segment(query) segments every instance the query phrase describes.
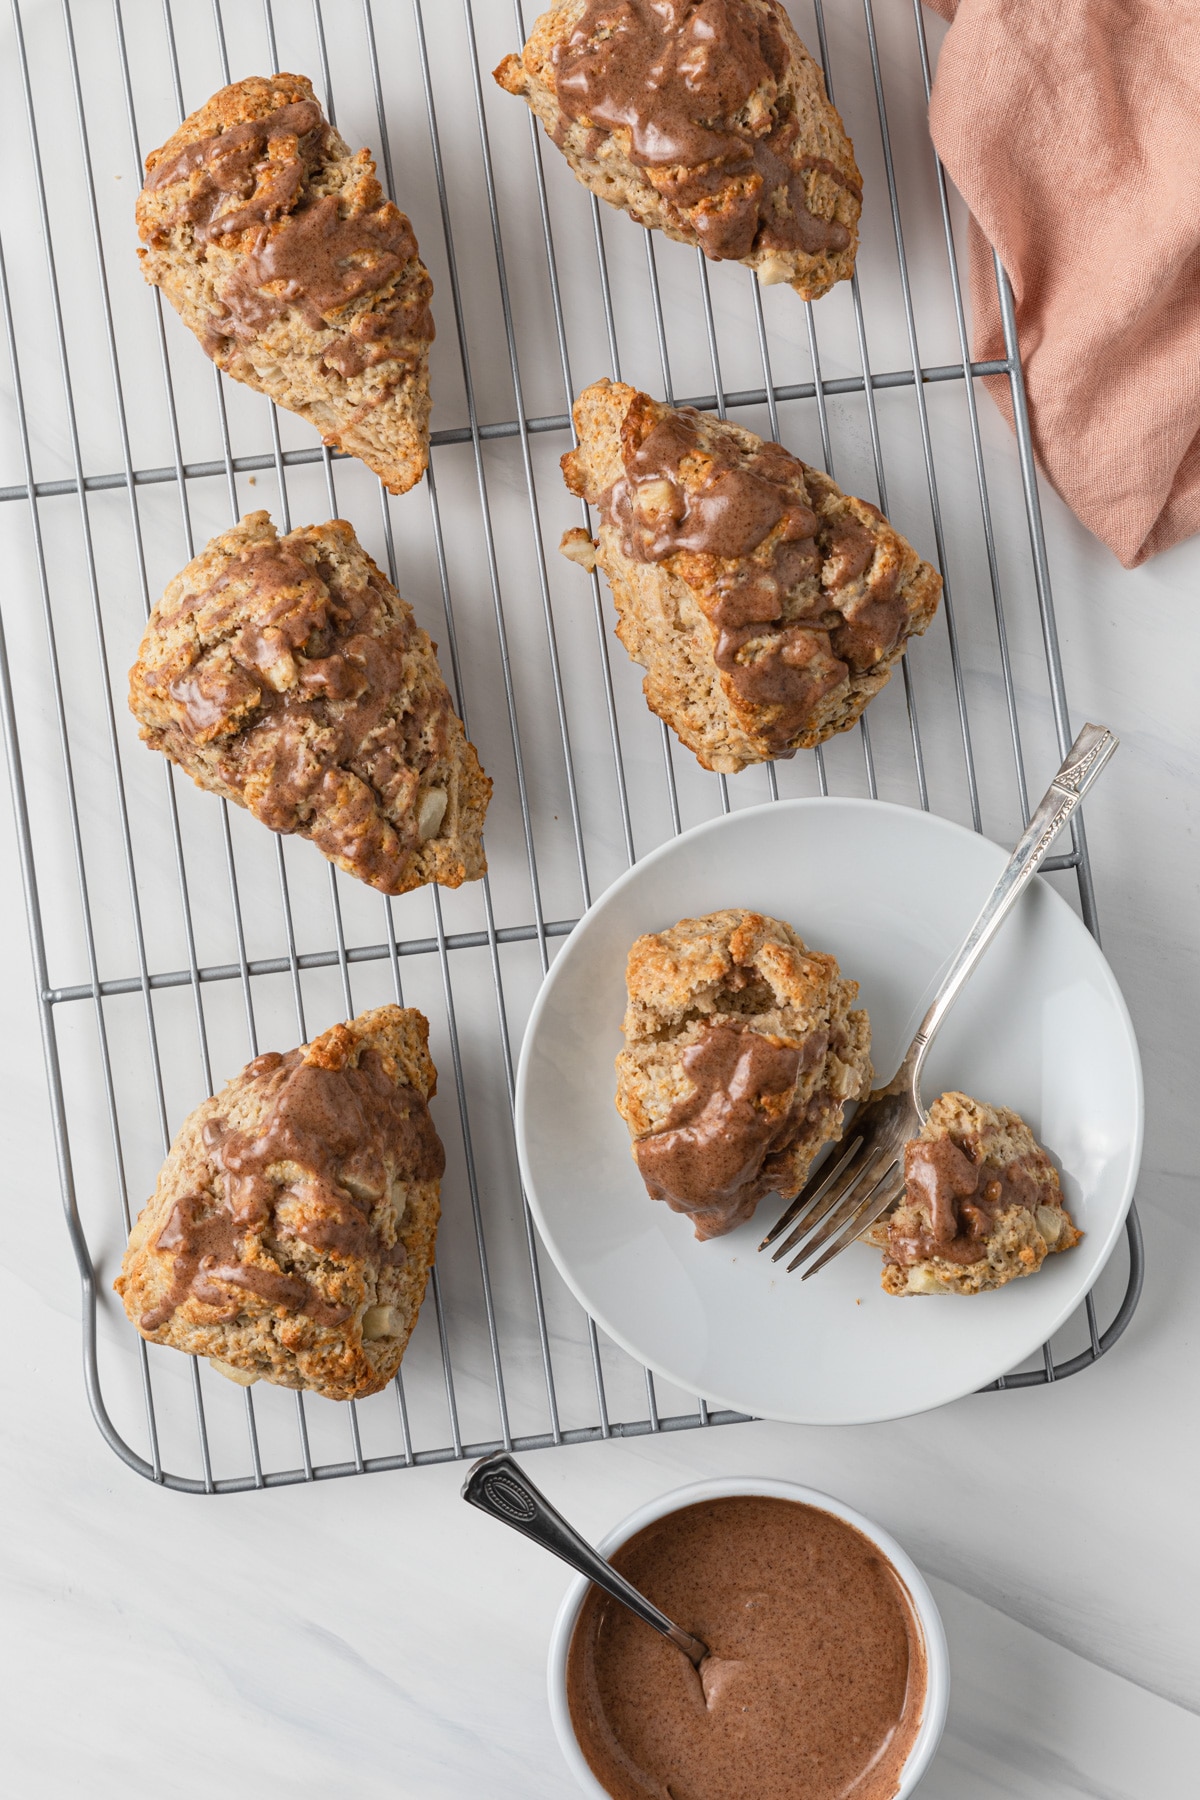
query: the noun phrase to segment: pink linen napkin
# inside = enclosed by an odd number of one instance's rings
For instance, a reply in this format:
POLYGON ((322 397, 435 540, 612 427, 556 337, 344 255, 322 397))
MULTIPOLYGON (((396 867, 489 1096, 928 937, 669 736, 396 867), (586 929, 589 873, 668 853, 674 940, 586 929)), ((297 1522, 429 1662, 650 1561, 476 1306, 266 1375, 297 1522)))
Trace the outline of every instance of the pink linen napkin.
MULTIPOLYGON (((989 243, 996 247, 1014 289, 1035 448, 1040 465, 1078 518, 1130 568, 1200 529, 1200 3, 1196 0, 926 0, 952 24, 938 62, 930 115, 936 149, 972 213, 970 263, 975 358, 1003 357, 1003 341, 989 243)), ((1007 381, 997 377, 987 384, 1011 421, 1007 381)))

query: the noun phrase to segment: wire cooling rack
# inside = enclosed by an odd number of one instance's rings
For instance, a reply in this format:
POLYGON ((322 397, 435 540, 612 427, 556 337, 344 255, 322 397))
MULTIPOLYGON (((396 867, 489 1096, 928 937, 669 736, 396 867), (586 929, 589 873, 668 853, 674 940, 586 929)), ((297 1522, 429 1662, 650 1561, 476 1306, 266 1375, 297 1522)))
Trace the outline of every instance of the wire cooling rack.
MULTIPOLYGON (((86 1390, 101 1433, 129 1467, 167 1487, 226 1492, 556 1443, 720 1424, 741 1417, 670 1389, 604 1339, 542 1258, 519 1186, 511 1122, 515 1050, 541 976, 580 912, 632 860, 688 824, 784 794, 874 795, 935 810, 1010 842, 1028 815, 1027 766, 1038 786, 1071 738, 1009 288, 997 268, 1006 357, 972 364, 960 267, 963 217, 932 152, 925 119, 931 60, 918 0, 803 0, 791 9, 847 121, 867 186, 859 276, 813 308, 599 207, 488 70, 524 37, 533 12, 504 0, 399 4, 13 0, 0 54, 8 165, 0 199, 0 292, 11 382, 0 422, 0 525, 5 573, 0 688, 63 1201, 82 1280, 86 1390), (739 418, 878 502, 945 574, 944 608, 858 730, 810 755, 727 778, 705 774, 644 708, 639 675, 613 643, 608 595, 554 553, 562 528, 586 519, 559 479, 573 393, 603 373, 739 418), (139 1340, 110 1292, 127 1232, 183 1115, 261 1048, 298 1042, 339 1018, 394 997, 426 1011, 443 1087, 435 1115, 449 1152, 437 1270, 400 1377, 388 1393, 345 1406, 261 1386, 240 1392, 196 1362, 139 1340), (430 628, 496 792, 488 822, 489 880, 387 901, 205 794, 139 745, 124 703, 124 678, 151 602, 208 537, 259 505, 283 527, 346 515, 430 628), (308 72, 351 146, 371 145, 386 187, 412 218, 435 284, 434 449, 427 481, 396 501, 358 463, 329 455, 302 423, 218 375, 137 271, 132 213, 144 155, 225 81, 279 68, 308 72), (1016 449, 979 384, 989 375, 1007 382, 1017 416, 1016 449)), ((1141 1287, 1140 1239, 1131 1213, 1125 1253, 1043 1355, 996 1385, 1057 1380, 1099 1358, 1129 1322, 1141 1287)), ((1068 853, 1050 861, 1094 932, 1097 918, 1082 822, 1068 853)))

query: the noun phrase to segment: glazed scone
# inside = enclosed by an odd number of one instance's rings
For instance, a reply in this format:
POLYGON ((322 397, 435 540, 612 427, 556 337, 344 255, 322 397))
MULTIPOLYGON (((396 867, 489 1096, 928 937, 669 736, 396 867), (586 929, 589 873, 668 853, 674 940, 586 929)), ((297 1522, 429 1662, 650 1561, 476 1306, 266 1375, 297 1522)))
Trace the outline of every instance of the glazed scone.
POLYGON ((452 705, 430 638, 415 623, 411 609, 358 543, 351 526, 341 519, 278 536, 267 512, 256 512, 217 538, 173 580, 152 612, 130 679, 130 704, 146 743, 164 753, 202 787, 244 806, 273 831, 305 835, 337 866, 385 893, 398 895, 429 881, 455 887, 486 872, 481 833, 491 788, 452 705))
POLYGON ((804 300, 814 300, 854 273, 862 182, 842 120, 826 96, 823 77, 777 0, 560 0, 536 22, 522 53, 506 57, 493 74, 502 88, 525 99, 574 172, 590 190, 643 225, 700 248, 711 260, 738 260, 755 270, 761 283, 789 283, 804 300))
POLYGON ((1047 1254, 1071 1249, 1083 1237, 1064 1206, 1058 1173, 1019 1114, 952 1091, 941 1095, 928 1110, 927 1123, 905 1147, 905 1193, 896 1209, 864 1236, 886 1251, 881 1285, 889 1294, 977 1293, 1038 1271, 1047 1254))
POLYGON ((633 1138, 633 1156, 650 1195, 689 1217, 700 1240, 725 1234, 750 1217, 761 1197, 773 1191, 788 1199, 798 1193, 821 1146, 841 1135, 844 1105, 870 1090, 870 1024, 865 1010, 851 1011, 858 984, 841 977, 835 957, 809 950, 790 925, 750 911, 730 908, 637 939, 627 964, 628 1005, 623 1024, 625 1047, 617 1057, 617 1106, 633 1138))
POLYGON ((260 1379, 341 1400, 376 1393, 394 1377, 416 1322, 434 1253, 444 1152, 426 1104, 437 1089, 425 1018, 416 1010, 387 1005, 335 1026, 298 1050, 261 1055, 186 1118, 173 1143, 153 1195, 134 1225, 116 1286, 133 1326, 148 1340, 211 1359, 220 1372, 244 1383, 260 1379))
POLYGON ((871 698, 885 685, 910 636, 924 631, 938 608, 942 579, 869 503, 843 494, 833 481, 781 448, 726 420, 663 404, 625 384, 601 380, 584 389, 573 409, 579 446, 561 459, 566 485, 598 510, 599 534, 595 544, 581 526, 564 535, 562 552, 588 568, 598 563, 608 577, 619 616, 617 633, 632 657, 646 669, 643 688, 647 702, 709 769, 727 773, 819 744, 856 723, 871 698))
POLYGON ((221 89, 149 157, 136 212, 144 277, 160 288, 213 361, 223 370, 313 423, 325 442, 361 459, 397 494, 419 482, 428 462, 428 351, 435 332, 429 306, 433 289, 408 218, 382 195, 369 151, 352 152, 324 116, 306 77, 279 74, 246 79, 221 89))

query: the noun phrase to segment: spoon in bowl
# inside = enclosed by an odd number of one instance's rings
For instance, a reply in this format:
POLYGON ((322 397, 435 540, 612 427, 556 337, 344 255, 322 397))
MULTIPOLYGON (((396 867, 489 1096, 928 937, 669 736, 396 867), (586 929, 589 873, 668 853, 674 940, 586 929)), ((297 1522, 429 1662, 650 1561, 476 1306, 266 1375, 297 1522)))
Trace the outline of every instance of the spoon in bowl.
POLYGON ((709 1654, 708 1646, 669 1619, 621 1575, 562 1517, 508 1453, 501 1451, 478 1460, 469 1471, 461 1491, 466 1501, 553 1553, 621 1603, 678 1647, 697 1668, 709 1654))

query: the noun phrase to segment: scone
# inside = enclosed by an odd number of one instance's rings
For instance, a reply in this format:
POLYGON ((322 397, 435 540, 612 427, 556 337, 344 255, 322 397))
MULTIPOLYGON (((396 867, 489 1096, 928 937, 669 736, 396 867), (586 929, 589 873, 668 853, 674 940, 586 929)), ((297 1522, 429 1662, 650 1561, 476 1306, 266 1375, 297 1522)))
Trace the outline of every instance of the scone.
POLYGON ((600 535, 594 543, 580 526, 564 535, 563 553, 588 568, 598 563, 609 579, 619 617, 617 632, 629 653, 645 670, 645 700, 709 769, 728 773, 816 745, 854 725, 873 696, 885 685, 910 636, 924 631, 938 608, 942 579, 869 503, 843 494, 830 478, 752 432, 689 408, 667 406, 624 384, 601 380, 584 389, 573 409, 579 446, 561 459, 567 487, 597 509, 600 535))
POLYGON ((256 512, 217 538, 173 580, 152 612, 130 679, 130 704, 146 744, 165 753, 201 786, 245 807, 273 831, 305 835, 336 865, 385 893, 398 895, 429 881, 455 887, 486 872, 481 828, 492 788, 454 710, 429 636, 415 624, 411 609, 358 543, 351 526, 341 519, 278 536, 267 512, 256 512))
POLYGON ((870 1027, 866 1011, 850 1011, 859 986, 841 977, 834 956, 808 950, 790 925, 750 911, 729 908, 637 939, 628 956, 624 1048, 617 1058, 617 1107, 631 1132, 635 1160, 650 1195, 689 1217, 700 1240, 722 1235, 748 1219, 765 1193, 794 1198, 821 1146, 841 1135, 844 1106, 871 1088, 870 1027))
POLYGON ((133 1326, 148 1340, 210 1358, 222 1373, 246 1384, 259 1379, 344 1400, 376 1393, 394 1377, 416 1322, 434 1253, 444 1152, 426 1104, 437 1089, 425 1018, 416 1010, 387 1005, 335 1026, 298 1050, 261 1055, 185 1119, 158 1178, 156 1190, 134 1225, 116 1286, 133 1326))
POLYGON ((428 462, 428 349, 435 333, 429 306, 433 289, 408 218, 383 197, 368 150, 354 154, 324 116, 307 78, 279 74, 242 80, 219 91, 149 157, 136 214, 144 277, 161 289, 212 360, 224 371, 310 421, 326 441, 363 460, 393 492, 402 493, 419 481, 428 462))
POLYGON ((925 1127, 905 1148, 905 1192, 897 1208, 863 1237, 886 1251, 881 1285, 889 1294, 978 1293, 1039 1270, 1047 1254, 1072 1248, 1083 1237, 1065 1208, 1057 1170, 1018 1114, 952 1091, 941 1095, 929 1109, 925 1127))
POLYGON ((804 300, 814 300, 853 274, 862 194, 861 178, 841 118, 827 98, 823 78, 778 0, 562 0, 539 18, 521 54, 507 56, 494 73, 503 89, 524 98, 587 188, 640 223, 700 248, 712 260, 737 260, 755 269, 762 283, 788 282, 804 300))

